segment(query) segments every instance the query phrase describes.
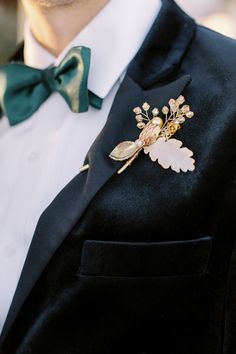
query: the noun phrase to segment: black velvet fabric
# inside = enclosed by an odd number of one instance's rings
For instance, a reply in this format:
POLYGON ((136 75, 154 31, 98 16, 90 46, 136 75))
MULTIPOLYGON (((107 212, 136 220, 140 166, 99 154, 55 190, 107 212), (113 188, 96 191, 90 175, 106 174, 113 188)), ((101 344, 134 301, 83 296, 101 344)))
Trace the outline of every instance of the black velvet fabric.
POLYGON ((172 0, 164 0, 162 10, 139 52, 130 65, 125 78, 117 94, 105 127, 89 151, 85 161, 91 165, 89 171, 79 174, 64 188, 40 218, 1 338, 1 354, 39 354, 43 353, 60 354, 236 354, 236 281, 235 220, 236 188, 236 145, 235 141, 236 125, 236 46, 235 41, 197 25, 172 0), (175 98, 182 92, 196 116, 186 122, 176 136, 195 153, 196 170, 185 174, 163 169, 143 154, 121 175, 116 174, 121 164, 108 158, 108 154, 119 141, 137 139, 138 133, 133 115, 132 108, 146 101, 161 108, 171 97, 175 98))

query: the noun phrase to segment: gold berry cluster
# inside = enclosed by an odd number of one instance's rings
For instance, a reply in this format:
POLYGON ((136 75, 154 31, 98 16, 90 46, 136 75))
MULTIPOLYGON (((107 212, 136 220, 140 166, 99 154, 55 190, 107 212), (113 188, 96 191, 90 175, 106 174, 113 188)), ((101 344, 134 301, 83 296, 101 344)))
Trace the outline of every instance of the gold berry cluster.
POLYGON ((140 107, 135 107, 133 110, 135 114, 135 118, 137 122, 137 126, 139 129, 143 129, 149 124, 156 124, 161 127, 161 132, 160 136, 164 137, 168 139, 173 135, 180 129, 182 124, 186 121, 186 118, 191 118, 195 115, 191 110, 189 105, 183 105, 185 101, 185 97, 181 95, 176 99, 170 99, 168 103, 169 106, 164 106, 161 111, 155 107, 151 112, 152 116, 150 119, 150 105, 146 102, 140 107))

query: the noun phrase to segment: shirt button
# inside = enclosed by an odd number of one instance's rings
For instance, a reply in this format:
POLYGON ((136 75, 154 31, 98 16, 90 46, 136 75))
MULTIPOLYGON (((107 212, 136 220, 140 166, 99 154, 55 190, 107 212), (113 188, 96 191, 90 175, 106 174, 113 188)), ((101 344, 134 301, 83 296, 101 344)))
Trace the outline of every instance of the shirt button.
POLYGON ((7 257, 10 257, 14 256, 16 252, 16 248, 12 245, 7 245, 5 248, 5 253, 7 257))
POLYGON ((32 163, 37 161, 39 157, 39 154, 35 152, 33 152, 29 154, 28 159, 29 162, 33 162, 32 163))

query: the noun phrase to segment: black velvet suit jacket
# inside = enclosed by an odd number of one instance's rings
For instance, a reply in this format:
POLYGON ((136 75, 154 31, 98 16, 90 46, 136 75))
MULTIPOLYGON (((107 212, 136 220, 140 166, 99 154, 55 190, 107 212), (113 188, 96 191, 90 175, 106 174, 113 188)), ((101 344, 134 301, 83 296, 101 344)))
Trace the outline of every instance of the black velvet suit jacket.
POLYGON ((88 152, 85 162, 90 164, 90 170, 77 175, 60 193, 40 218, 1 338, 1 354, 220 354, 236 354, 236 227, 235 218, 236 196, 236 42, 197 24, 171 0, 164 0, 162 10, 138 53, 130 65, 116 97, 105 127, 88 152), (146 101, 155 106, 162 107, 171 98, 177 98, 180 94, 184 95, 196 116, 187 121, 175 136, 194 152, 196 163, 196 171, 178 174, 170 170, 165 170, 142 153, 136 161, 121 176, 116 173, 121 164, 110 159, 108 155, 115 145, 123 140, 135 140, 139 133, 131 110, 146 101))

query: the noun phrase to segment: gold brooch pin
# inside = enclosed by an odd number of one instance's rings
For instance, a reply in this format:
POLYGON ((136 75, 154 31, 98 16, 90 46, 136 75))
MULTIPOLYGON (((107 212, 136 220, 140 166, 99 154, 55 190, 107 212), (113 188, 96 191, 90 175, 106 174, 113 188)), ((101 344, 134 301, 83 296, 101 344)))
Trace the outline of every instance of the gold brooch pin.
POLYGON ((186 99, 181 95, 176 100, 170 99, 168 103, 170 107, 164 106, 160 113, 158 108, 154 108, 152 111, 152 118, 149 117, 150 106, 146 101, 141 108, 137 107, 133 109, 137 123, 137 127, 142 130, 137 141, 124 141, 118 144, 110 154, 109 157, 117 161, 123 161, 128 160, 118 172, 118 174, 122 173, 138 156, 142 149, 144 153, 149 155, 152 161, 157 161, 162 167, 166 169, 170 168, 174 171, 178 173, 181 171, 186 172, 195 170, 195 161, 192 157, 194 153, 186 147, 182 147, 183 143, 179 140, 171 138, 180 128, 187 118, 191 118, 195 115, 190 109, 189 105, 183 105, 186 99))

